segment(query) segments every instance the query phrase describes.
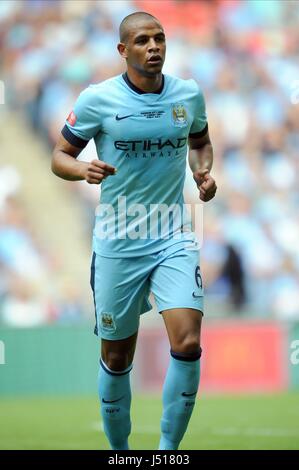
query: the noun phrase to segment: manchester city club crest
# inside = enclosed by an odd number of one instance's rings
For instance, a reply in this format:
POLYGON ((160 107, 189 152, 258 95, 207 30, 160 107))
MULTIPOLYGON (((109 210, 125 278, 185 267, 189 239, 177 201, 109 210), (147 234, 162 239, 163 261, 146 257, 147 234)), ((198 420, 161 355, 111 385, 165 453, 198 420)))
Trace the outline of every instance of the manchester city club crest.
POLYGON ((175 127, 184 127, 188 124, 187 115, 186 109, 182 103, 176 103, 172 105, 172 121, 175 127))
POLYGON ((112 314, 103 312, 101 315, 101 329, 111 332, 115 332, 116 328, 115 322, 113 318, 112 314))

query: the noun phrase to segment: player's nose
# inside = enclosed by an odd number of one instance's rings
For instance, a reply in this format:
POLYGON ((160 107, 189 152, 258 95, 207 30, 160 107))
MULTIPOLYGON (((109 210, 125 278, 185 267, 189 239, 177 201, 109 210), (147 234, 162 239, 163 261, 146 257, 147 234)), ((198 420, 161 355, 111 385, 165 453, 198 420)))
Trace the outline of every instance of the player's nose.
POLYGON ((160 46, 159 45, 154 38, 150 38, 149 43, 149 52, 158 52, 160 50, 160 46))

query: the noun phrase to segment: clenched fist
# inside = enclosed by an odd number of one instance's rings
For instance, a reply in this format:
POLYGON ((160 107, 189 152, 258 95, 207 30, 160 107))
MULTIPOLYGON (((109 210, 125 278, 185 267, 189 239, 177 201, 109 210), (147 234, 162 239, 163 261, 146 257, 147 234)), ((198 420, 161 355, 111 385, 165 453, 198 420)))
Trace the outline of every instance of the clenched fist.
POLYGON ((200 194, 199 196, 202 201, 206 202, 210 200, 215 196, 217 189, 217 187, 215 181, 211 176, 208 169, 204 169, 206 170, 198 170, 193 173, 193 177, 196 183, 199 190, 200 194))
POLYGON ((104 179, 108 176, 110 176, 116 174, 117 170, 116 168, 100 160, 96 159, 90 162, 87 167, 85 173, 85 180, 90 184, 101 184, 104 179))

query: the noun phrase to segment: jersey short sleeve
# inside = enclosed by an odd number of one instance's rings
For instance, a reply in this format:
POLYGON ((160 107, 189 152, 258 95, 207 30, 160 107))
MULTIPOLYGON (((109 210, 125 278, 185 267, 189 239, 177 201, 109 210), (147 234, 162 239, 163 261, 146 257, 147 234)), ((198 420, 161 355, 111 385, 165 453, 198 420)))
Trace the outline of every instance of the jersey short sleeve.
POLYGON ((68 142, 80 148, 84 148, 87 144, 101 129, 101 125, 99 109, 99 98, 96 92, 96 89, 91 86, 83 91, 79 96, 72 111, 69 115, 62 130, 62 134, 68 142))
POLYGON ((195 81, 193 81, 196 87, 196 95, 194 99, 195 101, 195 111, 193 123, 192 123, 189 135, 191 136, 200 137, 201 135, 205 135, 208 129, 206 110, 205 102, 203 94, 195 81))

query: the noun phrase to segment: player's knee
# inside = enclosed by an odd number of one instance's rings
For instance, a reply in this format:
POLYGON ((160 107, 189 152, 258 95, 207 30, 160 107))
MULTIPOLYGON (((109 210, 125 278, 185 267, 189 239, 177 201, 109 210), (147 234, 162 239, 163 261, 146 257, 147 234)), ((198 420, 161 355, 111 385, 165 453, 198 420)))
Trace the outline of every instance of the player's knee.
POLYGON ((201 351, 200 345, 200 341, 198 337, 198 336, 188 334, 180 337, 171 346, 172 350, 176 352, 176 353, 191 354, 197 354, 201 351))
POLYGON ((130 366, 131 362, 129 356, 130 355, 119 354, 121 353, 115 352, 107 352, 103 354, 102 355, 102 359, 109 369, 113 371, 122 371, 126 369, 130 366))

